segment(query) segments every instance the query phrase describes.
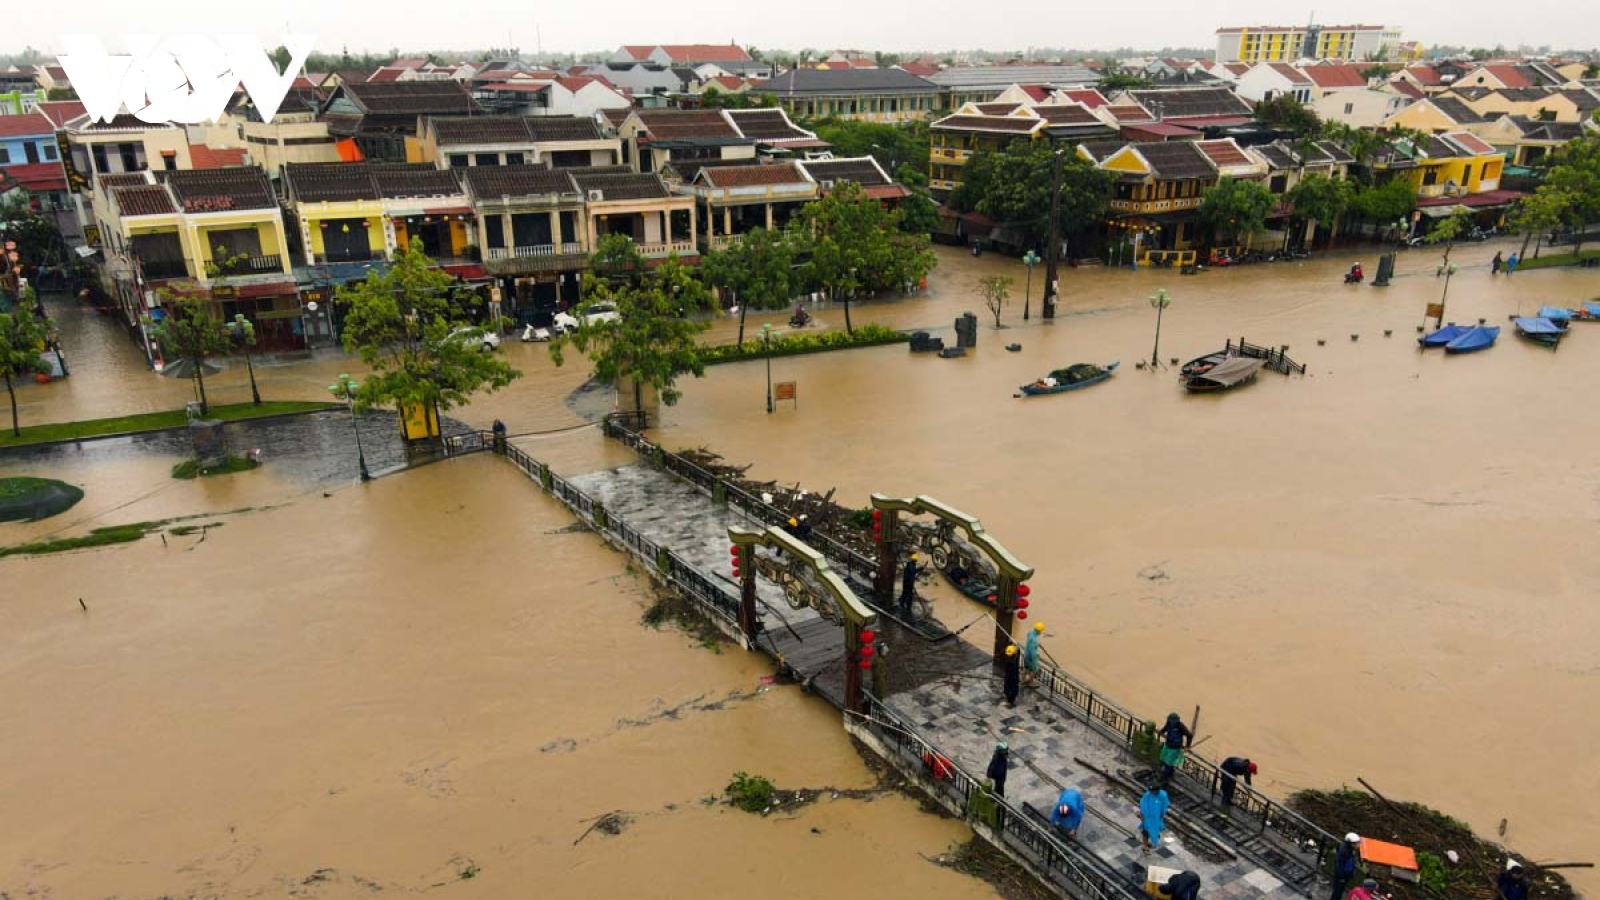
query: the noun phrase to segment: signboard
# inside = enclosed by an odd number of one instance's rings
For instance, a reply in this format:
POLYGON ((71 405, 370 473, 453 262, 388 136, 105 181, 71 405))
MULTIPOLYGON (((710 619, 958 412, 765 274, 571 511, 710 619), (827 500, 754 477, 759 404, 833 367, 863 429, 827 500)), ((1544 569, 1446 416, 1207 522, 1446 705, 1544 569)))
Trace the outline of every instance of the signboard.
MULTIPOLYGON (((72 148, 68 138, 67 132, 63 131, 56 131, 57 155, 64 172, 69 189, 77 193, 89 193, 90 189, 87 179, 76 167, 72 153, 72 148)), ((96 240, 91 245, 97 244, 96 240)))
POLYGON ((99 225, 83 225, 83 231, 86 244, 91 247, 99 247, 101 244, 101 238, 99 225))
POLYGON ((308 289, 301 292, 302 299, 308 302, 324 302, 327 298, 327 290, 320 289, 308 289))
POLYGON ((211 295, 213 299, 238 299, 238 287, 230 285, 214 285, 211 289, 211 295))
POLYGON ((1431 318, 1442 319, 1444 309, 1443 304, 1437 303, 1432 303, 1427 305, 1425 314, 1425 318, 1431 318))
POLYGON ((437 412, 433 407, 422 404, 400 403, 400 408, 403 437, 408 441, 417 441, 438 437, 440 433, 437 412))
POLYGON ((796 409, 798 404, 797 399, 797 382, 777 382, 774 386, 774 401, 794 401, 796 409))

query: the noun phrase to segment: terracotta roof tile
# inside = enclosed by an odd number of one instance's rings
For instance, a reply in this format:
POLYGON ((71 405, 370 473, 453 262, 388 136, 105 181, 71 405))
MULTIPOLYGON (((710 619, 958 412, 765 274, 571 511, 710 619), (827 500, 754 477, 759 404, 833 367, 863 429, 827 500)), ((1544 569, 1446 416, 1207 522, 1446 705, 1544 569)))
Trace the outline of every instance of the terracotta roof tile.
POLYGON ((316 202, 320 201, 341 202, 379 199, 378 191, 366 163, 350 162, 346 163, 326 163, 284 164, 282 177, 288 189, 298 202, 316 202))
POLYGON ((31 192, 62 190, 67 187, 65 174, 59 161, 46 163, 10 165, 0 170, 0 177, 31 192))
POLYGON ((1249 157, 1230 139, 1196 141, 1196 145, 1219 169, 1245 167, 1254 167, 1257 163, 1249 157))
POLYGON ((919 63, 911 62, 898 64, 898 68, 918 77, 926 77, 937 73, 939 70, 937 66, 925 65, 919 63))
POLYGON ((100 184, 107 189, 137 186, 146 186, 152 183, 144 172, 137 173, 109 173, 96 176, 100 184))
POLYGON ((577 189, 569 176, 570 170, 548 169, 541 165, 470 167, 460 170, 468 190, 473 197, 483 200, 492 200, 504 197, 522 197, 575 194, 577 189))
POLYGON ((1098 90, 1090 89, 1080 89, 1078 90, 1070 90, 1061 92, 1063 96, 1092 110, 1109 105, 1107 100, 1098 90))
POLYGON ((164 187, 157 185, 119 188, 113 191, 114 200, 123 217, 171 214, 177 213, 177 208, 164 187))
POLYGON ((1019 135, 1030 133, 1041 126, 1041 119, 1005 116, 953 115, 933 123, 930 128, 936 131, 984 131, 1019 135))
POLYGON ((462 189, 456 175, 457 170, 440 170, 426 164, 375 164, 370 164, 373 178, 381 197, 390 199, 416 197, 447 196, 461 193, 462 189))
POLYGON ((19 115, 0 115, 0 137, 15 137, 53 135, 56 129, 51 120, 43 115, 36 112, 19 115))
POLYGON ((376 70, 366 79, 366 83, 390 83, 397 82, 400 78, 407 70, 403 69, 388 67, 383 67, 376 70))
POLYGON ((1205 154, 1196 147, 1194 141, 1179 141, 1139 144, 1137 150, 1150 166, 1156 176, 1163 179, 1189 179, 1210 177, 1215 174, 1215 168, 1205 154))
POLYGON ((491 144, 495 143, 526 144, 531 140, 526 123, 522 117, 479 116, 475 117, 435 117, 431 122, 439 146, 449 146, 467 144, 491 144))
POLYGON ((1447 141, 1465 152, 1475 155, 1486 155, 1496 153, 1495 148, 1471 133, 1462 131, 1463 132, 1451 132, 1441 136, 1447 141))
POLYGON ((1053 125, 1072 125, 1076 124, 1091 125, 1103 124, 1099 118, 1088 108, 1073 104, 1053 104, 1033 107, 1033 112, 1053 125))
POLYGON ((1234 115, 1241 116, 1252 116, 1254 112, 1250 104, 1226 88, 1182 88, 1170 90, 1136 90, 1128 92, 1133 100, 1148 109, 1154 104, 1159 104, 1163 118, 1234 115))
POLYGON ((1155 118, 1141 106, 1134 104, 1107 106, 1108 113, 1117 121, 1121 123, 1150 121, 1155 118))
POLYGON ((813 160, 797 162, 814 181, 821 182, 827 180, 845 180, 854 182, 864 187, 885 186, 893 183, 879 169, 871 157, 856 159, 813 160))
POLYGON ((158 175, 171 189, 184 211, 194 213, 254 209, 276 209, 279 203, 263 170, 257 167, 231 167, 205 170, 201 169, 166 171, 158 175))
POLYGON ((1433 96, 1428 99, 1434 106, 1458 124, 1480 123, 1485 120, 1458 98, 1443 96, 1433 96))
POLYGON ((1366 86, 1367 80, 1362 76, 1360 67, 1349 65, 1338 65, 1331 64, 1306 66, 1302 71, 1316 86, 1326 89, 1350 87, 1357 88, 1366 86))
POLYGON ((1298 69, 1285 63, 1268 63, 1267 65, 1275 72, 1292 84, 1297 85, 1304 85, 1313 84, 1312 80, 1298 69))
POLYGON ((343 85, 341 89, 369 113, 409 115, 466 115, 476 107, 463 86, 452 80, 383 83, 379 82, 361 82, 343 85))
POLYGON ((1520 66, 1510 65, 1490 65, 1482 67, 1509 88, 1521 88, 1534 86, 1538 81, 1528 76, 1520 66))
POLYGON ((815 140, 815 135, 796 126, 781 108, 771 109, 750 109, 725 111, 740 133, 747 137, 766 142, 794 140, 815 140))
POLYGON ((809 183, 792 163, 747 166, 710 166, 702 168, 696 176, 714 188, 725 188, 774 185, 804 184, 809 183))
POLYGON ((86 107, 79 101, 46 101, 38 104, 35 110, 50 119, 56 130, 64 129, 66 123, 86 113, 86 107))
POLYGON ((247 152, 241 148, 221 148, 215 149, 203 144, 189 144, 191 166, 195 169, 213 169, 246 165, 247 152))
POLYGON ((535 142, 564 142, 601 140, 602 136, 593 119, 588 117, 550 117, 531 117, 525 120, 528 129, 535 142))
POLYGON ((1006 116, 1013 112, 1021 106, 1021 104, 1011 103, 983 103, 974 105, 980 115, 991 116, 1006 116))
POLYGON ((566 171, 580 190, 586 194, 593 190, 601 190, 605 201, 659 199, 672 196, 658 176, 653 174, 624 173, 606 174, 596 174, 580 169, 567 169, 566 171))
POLYGON ((715 138, 740 138, 739 134, 718 111, 662 110, 634 110, 652 140, 698 139, 715 138))

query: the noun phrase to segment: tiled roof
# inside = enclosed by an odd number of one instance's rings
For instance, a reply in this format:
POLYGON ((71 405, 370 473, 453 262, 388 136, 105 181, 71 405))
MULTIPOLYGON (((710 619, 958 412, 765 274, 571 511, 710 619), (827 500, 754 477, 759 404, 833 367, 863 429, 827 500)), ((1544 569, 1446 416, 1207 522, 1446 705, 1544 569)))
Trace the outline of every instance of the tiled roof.
POLYGON ((400 58, 389 64, 389 67, 404 69, 420 69, 429 66, 427 58, 400 58))
POLYGON ((1412 76, 1416 83, 1425 86, 1436 86, 1442 84, 1442 80, 1438 70, 1431 66, 1418 64, 1405 67, 1404 71, 1412 76))
POLYGON ((1017 85, 1023 93, 1036 103, 1040 103, 1048 99, 1050 92, 1049 88, 1044 85, 1031 84, 1029 85, 1017 85))
POLYGON ((1586 132, 1582 123, 1573 122, 1569 123, 1538 121, 1533 121, 1523 125, 1522 130, 1525 138, 1531 140, 1559 141, 1564 142, 1582 137, 1586 132))
POLYGON ((1551 92, 1543 88, 1531 87, 1527 88, 1506 88, 1495 91, 1498 95, 1514 102, 1522 102, 1539 101, 1551 96, 1551 92))
POLYGON ((1079 149, 1083 151, 1095 162, 1103 161, 1127 146, 1129 142, 1120 138, 1108 138, 1083 141, 1078 144, 1079 149))
POLYGON ((632 113, 633 109, 601 109, 600 114, 613 128, 620 127, 632 113))
POLYGON ((1219 140, 1204 140, 1196 142, 1196 147, 1202 151, 1218 169, 1245 167, 1254 167, 1257 163, 1247 156, 1232 139, 1221 139, 1219 140))
POLYGON ((145 186, 152 183, 143 171, 135 173, 109 173, 96 176, 100 184, 107 189, 135 186, 145 186))
POLYGON ((913 62, 907 63, 900 63, 897 67, 915 76, 925 78, 937 73, 939 69, 937 66, 925 65, 913 62))
POLYGON ((301 202, 316 202, 320 201, 341 202, 379 199, 378 191, 366 163, 286 163, 282 171, 285 184, 291 187, 294 197, 301 202))
POLYGON ((1572 100, 1579 112, 1586 112, 1600 107, 1600 96, 1589 90, 1579 89, 1567 89, 1555 92, 1572 100))
POLYGON ((474 109, 474 104, 463 86, 452 80, 383 83, 379 82, 365 82, 343 85, 342 90, 368 112, 379 114, 432 115, 466 115, 474 109))
POLYGON ((1251 116, 1254 112, 1250 104, 1226 88, 1181 88, 1169 90, 1135 90, 1128 92, 1132 99, 1147 109, 1153 108, 1153 104, 1159 104, 1162 118, 1177 118, 1203 116, 1251 116))
POLYGON ((1361 73, 1360 66, 1329 64, 1305 66, 1301 71, 1318 87, 1327 89, 1348 87, 1353 88, 1364 87, 1367 82, 1361 73))
POLYGON ((1474 155, 1487 155, 1497 152, 1493 147, 1481 139, 1468 132, 1461 131, 1448 133, 1442 136, 1444 140, 1466 153, 1474 155))
POLYGON ((1076 124, 1095 125, 1103 124, 1100 119, 1084 106, 1061 104, 1052 104, 1033 107, 1032 111, 1052 125, 1072 125, 1076 124))
POLYGON ((263 170, 258 167, 231 167, 218 169, 163 171, 158 175, 171 189, 184 211, 194 213, 254 209, 275 209, 279 204, 263 170))
POLYGON ((849 69, 833 70, 793 69, 767 81, 760 86, 760 90, 783 96, 814 94, 862 93, 929 94, 937 92, 938 85, 897 68, 879 69, 849 69))
POLYGON ((983 103, 974 105, 980 115, 991 116, 1004 116, 1009 114, 1019 108, 1020 104, 1012 103, 983 103))
POLYGON ((192 169, 213 169, 246 165, 247 152, 243 149, 225 148, 212 148, 203 144, 190 144, 189 148, 192 169))
POLYGON ((491 200, 503 197, 524 197, 575 193, 577 189, 569 175, 570 170, 548 169, 542 166, 517 165, 469 167, 460 170, 470 194, 475 198, 491 200))
POLYGON ((0 138, 53 135, 56 126, 45 116, 35 112, 19 115, 0 115, 0 138))
POLYGON ((774 185, 805 184, 806 180, 793 163, 748 166, 710 166, 702 168, 696 177, 714 188, 727 188, 774 185))
POLYGON ((400 77, 406 73, 406 69, 390 67, 383 67, 376 70, 366 79, 366 83, 391 83, 399 81, 400 77))
POLYGON ((0 170, 0 177, 31 192, 62 190, 67 187, 64 170, 59 162, 11 165, 0 170))
POLYGON ((1290 83, 1297 85, 1306 85, 1314 83, 1309 77, 1294 67, 1285 63, 1268 63, 1270 68, 1290 83))
POLYGON ((155 129, 175 129, 176 126, 168 124, 154 124, 145 122, 128 113, 119 113, 109 122, 92 121, 86 114, 73 120, 70 125, 79 132, 141 131, 155 129))
POLYGON ((177 212, 177 208, 164 187, 157 185, 148 185, 140 187, 117 188, 112 194, 123 217, 172 214, 177 212))
POLYGON ((1428 99, 1434 106, 1458 124, 1478 123, 1485 120, 1458 98, 1443 96, 1435 96, 1428 99))
POLYGON ((879 169, 870 157, 857 159, 812 160, 796 162, 818 183, 827 180, 848 180, 867 187, 888 185, 892 183, 879 169))
POLYGON ((1147 121, 1153 120, 1154 116, 1141 106, 1134 104, 1127 104, 1123 105, 1114 105, 1106 107, 1108 114, 1121 123, 1147 121))
POLYGON ((1425 96, 1425 92, 1418 86, 1406 81, 1401 80, 1390 82, 1391 88, 1398 94, 1408 97, 1414 100, 1419 99, 1425 96))
POLYGON ((1254 151, 1264 159, 1272 169, 1281 170, 1292 169, 1298 167, 1298 158, 1286 148, 1276 143, 1253 147, 1254 151))
POLYGON ((565 169, 579 189, 587 195, 588 191, 599 190, 603 192, 604 201, 659 199, 670 197, 670 193, 658 175, 631 173, 597 174, 581 169, 565 169))
POLYGON ((1168 141, 1168 142, 1140 144, 1136 149, 1149 165, 1156 177, 1164 179, 1185 179, 1210 177, 1215 174, 1215 168, 1206 156, 1190 141, 1168 141))
POLYGON ((1078 89, 1074 90, 1061 91, 1063 97, 1078 103, 1092 110, 1109 105, 1107 99, 1096 89, 1078 89))
POLYGON ((662 49, 672 62, 694 62, 745 61, 751 58, 744 49, 734 44, 724 45, 690 44, 688 45, 624 45, 623 49, 633 60, 640 61, 647 60, 656 49, 662 49))
POLYGON ((1040 126, 1040 119, 1004 116, 952 115, 933 123, 930 128, 937 131, 982 131, 1015 134, 1028 134, 1040 126))
POLYGON ((1423 138, 1419 148, 1425 157, 1431 159, 1447 159, 1457 157, 1461 155, 1456 147, 1444 141, 1439 136, 1428 135, 1423 138))
POLYGON ((440 170, 426 164, 371 164, 372 176, 381 197, 390 199, 414 197, 446 196, 461 193, 461 188, 455 173, 459 170, 440 170))
POLYGON ((1481 67, 1508 88, 1519 88, 1530 87, 1537 83, 1537 78, 1529 77, 1528 73, 1524 72, 1522 67, 1514 65, 1488 65, 1481 67))
POLYGON ((66 123, 86 113, 86 107, 79 101, 48 101, 39 103, 36 107, 36 111, 43 114, 50 119, 55 129, 61 129, 65 127, 66 123))
POLYGON ((713 139, 738 139, 741 134, 716 110, 634 110, 651 140, 713 139))
POLYGON ((603 139, 593 119, 588 117, 548 116, 550 117, 531 117, 525 120, 528 130, 535 142, 593 141, 603 139))
POLYGON ((938 85, 949 88, 977 88, 988 87, 1003 88, 1013 84, 1026 85, 1080 85, 1097 83, 1102 77, 1097 73, 1080 65, 1006 65, 1002 66, 967 66, 947 68, 927 79, 938 85))
POLYGON ((815 140, 815 135, 798 127, 790 120, 782 109, 764 109, 726 110, 728 117, 732 119, 735 126, 744 136, 765 142, 792 140, 815 140))
POLYGON ((1319 148, 1334 164, 1349 164, 1355 162, 1355 157, 1342 146, 1332 141, 1324 140, 1315 142, 1315 146, 1319 148))
POLYGON ((520 117, 478 116, 474 117, 439 117, 431 120, 438 144, 442 146, 502 143, 527 144, 531 138, 524 120, 520 117))

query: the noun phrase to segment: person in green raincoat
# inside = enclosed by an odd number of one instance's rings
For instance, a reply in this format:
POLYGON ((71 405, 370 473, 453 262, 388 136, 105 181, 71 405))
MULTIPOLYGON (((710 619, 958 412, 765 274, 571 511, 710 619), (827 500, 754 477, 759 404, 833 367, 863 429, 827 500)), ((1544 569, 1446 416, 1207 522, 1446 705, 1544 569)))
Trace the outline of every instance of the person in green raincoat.
POLYGON ((1041 623, 1036 623, 1028 634, 1023 651, 1023 666, 1026 672, 1025 679, 1026 683, 1031 684, 1036 683, 1040 669, 1040 640, 1045 630, 1045 625, 1041 623))

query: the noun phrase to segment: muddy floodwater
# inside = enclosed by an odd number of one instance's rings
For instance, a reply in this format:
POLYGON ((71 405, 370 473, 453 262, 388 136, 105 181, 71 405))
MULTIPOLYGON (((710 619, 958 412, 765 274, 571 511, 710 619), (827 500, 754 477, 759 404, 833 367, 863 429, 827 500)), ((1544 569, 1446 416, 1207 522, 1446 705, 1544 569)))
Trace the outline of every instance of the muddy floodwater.
MULTIPOLYGON (((1571 269, 1489 276, 1498 242, 1458 248, 1446 319, 1505 326, 1494 349, 1460 358, 1415 349, 1415 325, 1443 289, 1433 252, 1406 251, 1391 287, 1342 286, 1338 274, 1358 258, 1375 273, 1374 252, 1206 272, 1065 270, 1059 318, 1038 320, 1042 268, 1034 273, 1032 322, 1020 321, 1025 270, 1015 260, 944 250, 928 296, 856 307, 853 319, 941 332, 967 308, 981 316, 977 352, 951 361, 888 347, 773 361, 774 379, 798 382, 798 401, 766 414, 764 363, 718 366, 691 383, 656 434, 671 446, 711 446, 759 476, 826 490, 859 505, 870 492, 932 495, 972 513, 1037 571, 1032 599, 1055 659, 1128 705, 1151 716, 1201 707, 1202 755, 1250 755, 1269 793, 1368 781, 1386 793, 1435 805, 1545 861, 1593 858, 1600 815, 1575 800, 1600 791, 1587 750, 1599 737, 1600 423, 1588 398, 1600 378, 1600 325, 1577 323, 1557 353, 1518 340, 1506 316, 1600 296, 1600 275, 1571 269), (1172 370, 1138 371, 1151 357, 1156 286, 1173 294, 1162 323, 1160 361, 1202 355, 1229 337, 1288 347, 1306 377, 1272 376, 1219 396, 1186 396, 1172 370), (1071 362, 1123 363, 1109 383, 1063 396, 1013 399, 1015 387, 1071 362), (975 292, 978 277, 1013 274, 1015 299, 997 332, 975 292)), ((763 684, 764 660, 638 624, 647 596, 624 562, 506 464, 480 456, 359 485, 273 470, 179 484, 165 477, 172 458, 84 456, 0 462, 5 474, 48 474, 86 486, 85 501, 54 521, 0 526, 0 544, 114 523, 254 507, 204 534, 47 557, 1 559, 0 790, 12 826, 0 834, 0 891, 18 898, 352 896, 448 888, 465 896, 704 896, 994 897, 988 886, 925 861, 968 833, 896 796, 824 802, 792 817, 762 819, 702 803, 742 769, 790 786, 865 787, 873 781, 825 704, 789 686, 763 684), (595 817, 619 809, 632 818, 622 834, 580 837, 595 817)), ((506 342, 526 378, 452 415, 481 428, 500 417, 527 451, 569 473, 629 462, 567 405, 585 367, 553 368, 543 347, 506 342)), ((81 333, 107 338, 78 355, 71 380, 24 389, 25 422, 175 407, 189 388, 152 376, 120 334, 89 314, 81 333)), ((349 360, 324 359, 257 369, 268 399, 316 398, 349 360)), ((215 377, 214 403, 249 399, 242 366, 215 377)), ((939 614, 960 625, 978 610, 944 595, 939 614)), ((838 304, 813 309, 820 327, 843 327, 838 304)), ((1593 897, 1600 880, 1574 869, 1574 882, 1593 897)), ((733 340, 737 323, 720 319, 712 338, 733 340)), ((780 312, 747 320, 787 330, 780 312)))

